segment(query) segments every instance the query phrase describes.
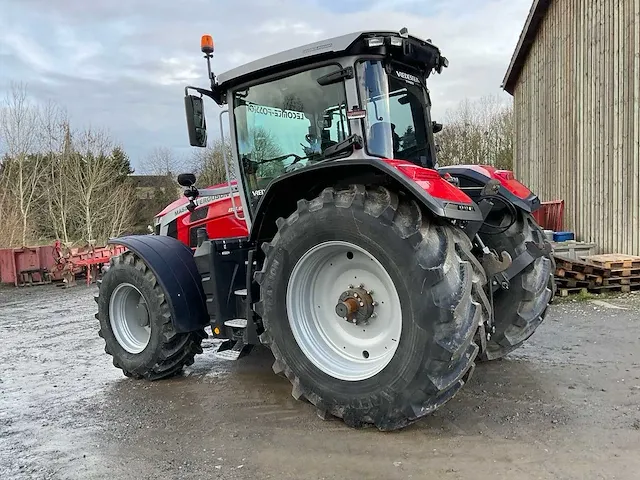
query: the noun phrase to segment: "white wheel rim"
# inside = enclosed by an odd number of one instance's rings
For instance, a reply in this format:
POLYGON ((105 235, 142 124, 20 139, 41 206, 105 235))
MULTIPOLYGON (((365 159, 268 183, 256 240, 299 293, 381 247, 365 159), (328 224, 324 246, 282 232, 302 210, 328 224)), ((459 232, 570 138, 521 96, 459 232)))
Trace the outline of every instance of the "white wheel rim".
POLYGON ((109 315, 111 327, 114 335, 120 346, 128 352, 136 355, 145 349, 149 342, 151 334, 148 309, 144 297, 136 287, 128 283, 122 283, 115 288, 111 296, 109 306, 109 315))
POLYGON ((402 311, 398 294, 392 279, 379 261, 362 247, 343 241, 330 241, 316 245, 304 254, 295 265, 288 283, 286 305, 291 330, 300 348, 309 360, 323 372, 337 379, 349 381, 360 381, 373 377, 384 369, 393 358, 399 343, 402 327, 402 311), (360 284, 372 294, 375 314, 364 323, 356 325, 339 316, 335 309, 343 291, 360 284))

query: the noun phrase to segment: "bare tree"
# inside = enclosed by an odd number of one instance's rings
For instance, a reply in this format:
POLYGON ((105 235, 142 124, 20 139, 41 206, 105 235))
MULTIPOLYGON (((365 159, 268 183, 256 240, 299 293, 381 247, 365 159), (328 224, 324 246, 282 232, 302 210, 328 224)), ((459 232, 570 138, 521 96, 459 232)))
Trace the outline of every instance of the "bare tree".
POLYGON ((21 228, 22 222, 18 206, 15 198, 10 188, 11 175, 9 171, 10 167, 10 163, 6 164, 4 160, 0 160, 0 219, 2 219, 2 227, 0 230, 0 247, 4 246, 9 247, 14 246, 17 239, 17 235, 21 228))
POLYGON ((457 108, 447 113, 442 131, 436 135, 436 141, 440 147, 439 160, 439 165, 446 165, 466 163, 473 164, 488 164, 501 168, 508 169, 512 167, 513 155, 513 113, 512 106, 505 104, 498 96, 488 96, 472 102, 467 99, 461 102, 457 108))
POLYGON ((149 175, 165 175, 173 177, 185 169, 185 160, 179 156, 170 147, 154 147, 149 153, 140 163, 140 172, 149 175))
MULTIPOLYGON (((191 170, 198 176, 198 184, 202 186, 208 186, 226 182, 227 180, 223 157, 223 149, 229 164, 230 169, 232 169, 232 152, 231 145, 228 141, 224 143, 220 140, 216 140, 213 145, 203 149, 199 149, 195 151, 191 160, 191 170)), ((232 179, 236 178, 235 172, 230 171, 232 179)))
POLYGON ((104 225, 105 228, 99 232, 98 237, 105 240, 109 238, 118 236, 130 229, 132 225, 134 216, 133 214, 136 203, 135 195, 132 187, 127 183, 122 183, 112 190, 107 198, 106 207, 111 206, 110 221, 104 225))
POLYGON ((24 245, 31 240, 58 238, 67 243, 81 239, 89 242, 106 240, 110 236, 120 234, 130 228, 134 218, 135 190, 128 176, 132 172, 128 157, 122 148, 113 142, 107 134, 99 130, 89 129, 78 132, 73 131, 65 111, 53 102, 37 107, 29 101, 25 86, 14 85, 4 101, 0 103, 0 212, 3 224, 0 234, 0 246, 24 245))
POLYGON ((46 175, 42 180, 42 187, 45 192, 45 202, 48 208, 48 213, 52 231, 56 238, 61 239, 66 243, 70 243, 71 223, 73 214, 74 188, 70 181, 70 167, 73 150, 72 140, 69 120, 66 111, 52 101, 44 106, 41 122, 42 126, 42 138, 47 166, 46 175))
POLYGON ((123 180, 121 166, 111 158, 110 153, 114 148, 112 140, 105 132, 99 130, 87 129, 76 135, 70 171, 70 177, 74 186, 74 192, 79 209, 82 227, 82 237, 89 243, 106 240, 111 232, 121 230, 126 222, 125 218, 132 215, 133 195, 131 186, 123 180))
POLYGON ((30 226, 29 221, 32 208, 44 193, 39 187, 41 178, 46 173, 42 168, 43 160, 41 140, 41 113, 37 107, 29 102, 25 84, 13 84, 2 105, 0 116, 0 134, 6 153, 6 158, 2 164, 8 177, 8 192, 13 195, 21 216, 21 243, 26 246, 30 226))

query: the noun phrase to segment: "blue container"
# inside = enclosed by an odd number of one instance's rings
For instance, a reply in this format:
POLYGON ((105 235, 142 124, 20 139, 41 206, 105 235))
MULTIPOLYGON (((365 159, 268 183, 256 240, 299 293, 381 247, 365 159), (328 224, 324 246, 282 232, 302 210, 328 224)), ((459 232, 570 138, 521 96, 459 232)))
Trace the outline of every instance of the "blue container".
POLYGON ((555 242, 561 242, 565 241, 574 240, 575 236, 573 232, 554 232, 553 234, 553 238, 555 242))

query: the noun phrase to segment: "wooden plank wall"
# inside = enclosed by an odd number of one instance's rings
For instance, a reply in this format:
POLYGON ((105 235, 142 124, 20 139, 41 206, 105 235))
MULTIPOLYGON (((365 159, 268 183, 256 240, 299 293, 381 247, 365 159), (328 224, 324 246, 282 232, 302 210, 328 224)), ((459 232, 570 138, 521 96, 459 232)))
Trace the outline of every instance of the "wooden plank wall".
POLYGON ((514 169, 516 176, 545 200, 565 199, 565 228, 575 231, 579 240, 596 242, 602 252, 640 254, 640 0, 554 0, 543 21, 515 89, 514 106, 516 136, 514 169))

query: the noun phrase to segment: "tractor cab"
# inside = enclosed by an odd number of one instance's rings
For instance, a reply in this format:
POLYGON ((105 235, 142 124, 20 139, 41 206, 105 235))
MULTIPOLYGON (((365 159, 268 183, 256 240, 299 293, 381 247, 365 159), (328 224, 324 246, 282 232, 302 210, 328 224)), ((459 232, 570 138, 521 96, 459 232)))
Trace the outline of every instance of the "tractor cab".
POLYGON ((213 44, 209 36, 203 37, 202 48, 209 65, 211 90, 187 86, 187 92, 194 89, 199 95, 187 94, 186 100, 190 145, 202 147, 206 145, 206 126, 202 95, 211 97, 228 112, 233 154, 228 167, 240 174, 242 209, 249 213, 248 224, 255 215, 260 200, 271 183, 282 176, 319 163, 349 159, 400 160, 431 169, 437 163, 430 110, 431 104, 426 83, 432 72, 441 72, 449 63, 431 42, 412 37, 404 29, 399 32, 359 32, 289 50, 239 67, 218 76, 212 74, 210 63, 213 53, 213 44))

